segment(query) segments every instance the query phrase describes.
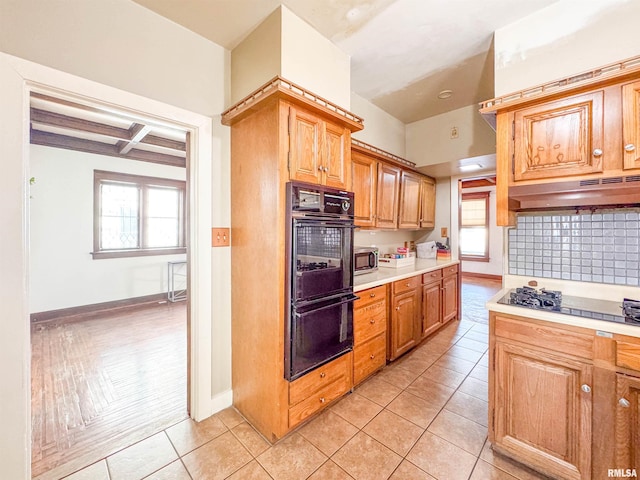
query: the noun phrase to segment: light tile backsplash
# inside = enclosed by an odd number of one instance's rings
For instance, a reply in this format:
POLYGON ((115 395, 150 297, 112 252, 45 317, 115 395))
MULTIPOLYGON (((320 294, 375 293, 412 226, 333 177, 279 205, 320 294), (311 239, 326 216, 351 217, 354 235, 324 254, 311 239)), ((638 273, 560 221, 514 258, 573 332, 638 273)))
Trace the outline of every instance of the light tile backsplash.
POLYGON ((536 214, 519 214, 517 218, 517 227, 509 230, 508 272, 512 275, 522 275, 557 279, 631 286, 638 286, 640 277, 639 240, 640 209, 633 208, 591 213, 569 214, 552 214, 548 212, 536 214))

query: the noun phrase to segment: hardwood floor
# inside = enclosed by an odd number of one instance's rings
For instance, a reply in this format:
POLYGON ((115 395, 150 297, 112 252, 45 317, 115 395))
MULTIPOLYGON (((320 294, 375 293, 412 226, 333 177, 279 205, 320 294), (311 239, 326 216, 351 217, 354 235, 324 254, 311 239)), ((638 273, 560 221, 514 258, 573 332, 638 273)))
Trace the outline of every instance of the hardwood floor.
POLYGON ((56 321, 32 325, 32 477, 59 478, 180 421, 187 418, 186 389, 186 302, 156 305, 124 313, 105 314, 97 318, 70 322, 56 321))
POLYGON ((497 280, 472 276, 465 276, 463 272, 462 279, 462 289, 461 293, 462 311, 462 319, 484 324, 488 324, 488 312, 484 306, 487 300, 488 300, 501 289, 501 281, 497 280))

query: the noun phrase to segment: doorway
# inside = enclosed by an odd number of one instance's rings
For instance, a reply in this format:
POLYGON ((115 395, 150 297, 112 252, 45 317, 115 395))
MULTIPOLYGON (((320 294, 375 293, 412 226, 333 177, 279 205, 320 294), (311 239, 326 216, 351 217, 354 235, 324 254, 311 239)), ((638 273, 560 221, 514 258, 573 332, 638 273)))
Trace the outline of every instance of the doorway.
POLYGON ((189 232, 190 240, 187 255, 192 266, 189 273, 190 345, 189 395, 190 415, 198 421, 212 414, 211 382, 212 378, 211 296, 211 193, 212 151, 211 118, 86 80, 4 54, 0 54, 0 76, 3 86, 0 97, 2 124, 0 131, 0 149, 2 153, 4 173, 0 180, 0 200, 6 208, 0 209, 0 219, 3 225, 2 249, 0 257, 3 273, 0 292, 6 317, 1 326, 0 370, 5 392, 11 392, 10 396, 1 396, 0 420, 4 426, 0 446, 3 451, 3 473, 12 478, 30 478, 30 387, 29 277, 28 220, 29 216, 28 175, 30 159, 29 148, 29 98, 32 91, 73 101, 87 99, 147 118, 151 121, 179 124, 189 132, 192 163, 189 173, 190 184, 189 205, 193 212, 189 232))

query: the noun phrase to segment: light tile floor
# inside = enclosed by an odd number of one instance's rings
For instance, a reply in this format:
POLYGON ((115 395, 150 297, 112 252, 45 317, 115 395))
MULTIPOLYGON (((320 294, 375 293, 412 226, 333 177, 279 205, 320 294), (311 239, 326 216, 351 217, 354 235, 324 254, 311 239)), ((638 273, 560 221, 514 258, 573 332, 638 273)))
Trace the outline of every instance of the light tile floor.
POLYGON ((272 446, 252 428, 236 410, 229 408, 200 423, 186 420, 70 476, 66 480, 214 479, 333 480, 418 480, 422 479, 459 480, 529 480, 546 478, 521 465, 493 453, 487 439, 487 379, 488 369, 487 340, 488 335, 487 316, 483 306, 494 287, 483 293, 467 282, 463 286, 464 309, 468 309, 462 320, 453 322, 401 359, 386 367, 317 417, 272 446))

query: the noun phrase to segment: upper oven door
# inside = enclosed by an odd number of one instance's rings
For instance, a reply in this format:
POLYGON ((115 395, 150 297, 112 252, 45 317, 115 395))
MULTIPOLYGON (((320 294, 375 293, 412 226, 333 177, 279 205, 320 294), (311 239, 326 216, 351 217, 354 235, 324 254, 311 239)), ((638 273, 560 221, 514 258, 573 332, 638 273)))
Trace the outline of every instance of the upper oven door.
POLYGON ((327 221, 317 219, 293 218, 292 233, 291 265, 292 275, 291 282, 292 302, 312 301, 317 299, 351 291, 353 286, 353 274, 352 270, 353 254, 353 235, 354 227, 351 222, 327 221))

